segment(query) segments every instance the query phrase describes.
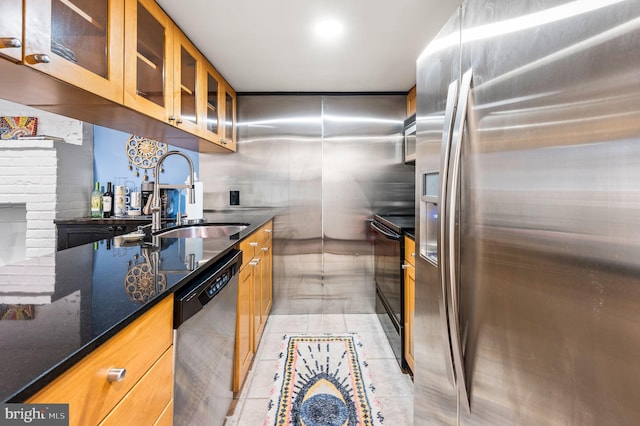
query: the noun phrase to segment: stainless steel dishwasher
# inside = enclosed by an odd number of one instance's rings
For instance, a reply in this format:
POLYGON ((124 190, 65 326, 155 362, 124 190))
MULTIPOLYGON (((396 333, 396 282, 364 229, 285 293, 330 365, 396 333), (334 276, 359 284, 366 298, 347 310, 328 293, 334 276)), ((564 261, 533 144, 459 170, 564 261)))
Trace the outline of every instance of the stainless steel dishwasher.
POLYGON ((233 399, 232 388, 238 290, 238 273, 242 260, 242 251, 232 250, 193 284, 175 293, 174 323, 175 361, 174 408, 174 425, 187 425, 192 426, 207 425, 216 426, 224 423, 233 399))

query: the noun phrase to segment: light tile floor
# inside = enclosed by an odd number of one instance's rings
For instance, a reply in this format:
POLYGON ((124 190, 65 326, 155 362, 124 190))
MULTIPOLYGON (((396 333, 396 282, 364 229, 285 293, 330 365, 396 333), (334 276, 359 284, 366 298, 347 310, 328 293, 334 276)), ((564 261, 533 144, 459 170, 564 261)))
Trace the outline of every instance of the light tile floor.
POLYGON ((364 354, 369 363, 373 382, 376 387, 375 397, 379 400, 386 425, 397 426, 411 426, 413 414, 413 383, 408 375, 401 372, 378 320, 376 314, 339 315, 270 315, 261 342, 241 393, 235 402, 234 414, 228 418, 226 426, 263 426, 273 383, 273 378, 277 368, 277 359, 284 334, 303 333, 337 333, 354 332, 359 334, 364 347, 364 354))

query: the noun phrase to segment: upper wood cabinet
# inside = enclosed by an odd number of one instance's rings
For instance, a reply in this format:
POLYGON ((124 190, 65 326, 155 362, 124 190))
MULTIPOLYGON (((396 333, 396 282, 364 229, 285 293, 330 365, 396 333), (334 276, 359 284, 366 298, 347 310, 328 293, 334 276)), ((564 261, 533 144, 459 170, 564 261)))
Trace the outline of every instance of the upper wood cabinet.
POLYGON ((24 5, 24 32, 23 39, 24 49, 23 64, 115 102, 122 103, 124 0, 25 0, 24 5))
POLYGON ((407 111, 406 113, 407 117, 409 117, 414 114, 416 113, 416 86, 414 86, 414 87, 410 89, 407 95, 406 100, 406 107, 407 111))
POLYGON ((125 40, 124 47, 125 67, 124 90, 124 105, 162 121, 168 122, 173 115, 174 101, 173 88, 174 60, 173 43, 174 27, 172 21, 153 0, 126 0, 125 21, 125 40))
POLYGON ((177 27, 174 27, 174 62, 173 85, 173 117, 175 120, 175 125, 194 134, 199 134, 201 128, 204 124, 204 117, 199 108, 201 103, 200 98, 205 97, 201 87, 203 83, 202 64, 204 61, 203 57, 197 49, 177 27))
POLYGON ((223 99, 221 99, 223 91, 224 81, 220 75, 210 63, 203 61, 202 66, 202 88, 203 92, 200 98, 200 114, 204 117, 201 124, 201 134, 203 138, 213 142, 218 142, 223 118, 223 99))
POLYGON ((235 93, 224 81, 198 50, 153 0, 126 0, 125 43, 125 85, 124 104, 138 111, 234 151, 236 146, 226 141, 233 140, 233 126, 223 126, 225 113, 235 120, 235 93), (231 107, 225 107, 225 100, 232 96, 231 107))
POLYGON ((236 136, 236 93, 229 84, 225 83, 224 86, 223 96, 224 102, 224 120, 223 131, 220 139, 222 144, 229 147, 231 149, 235 150, 236 136))
POLYGON ((0 34, 0 56, 19 63, 22 59, 22 53, 23 31, 22 25, 23 19, 23 4, 22 0, 0 0, 0 34))
POLYGON ((201 136, 209 141, 213 142, 232 151, 236 151, 236 132, 235 128, 236 114, 236 93, 215 69, 211 64, 205 61, 202 72, 203 92, 200 111, 203 117, 201 128, 201 136))
POLYGON ((9 100, 114 129, 159 140, 189 149, 211 152, 235 152, 235 92, 154 0, 0 0, 0 85, 0 95, 9 100))

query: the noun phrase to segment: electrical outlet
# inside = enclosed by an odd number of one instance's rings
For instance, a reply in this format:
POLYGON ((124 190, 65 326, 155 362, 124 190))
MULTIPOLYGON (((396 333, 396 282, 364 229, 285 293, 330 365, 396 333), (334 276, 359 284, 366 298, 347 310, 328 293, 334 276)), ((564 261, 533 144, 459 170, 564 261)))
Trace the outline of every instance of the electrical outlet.
POLYGON ((233 206, 239 206, 240 204, 240 195, 239 191, 230 191, 230 205, 233 206))

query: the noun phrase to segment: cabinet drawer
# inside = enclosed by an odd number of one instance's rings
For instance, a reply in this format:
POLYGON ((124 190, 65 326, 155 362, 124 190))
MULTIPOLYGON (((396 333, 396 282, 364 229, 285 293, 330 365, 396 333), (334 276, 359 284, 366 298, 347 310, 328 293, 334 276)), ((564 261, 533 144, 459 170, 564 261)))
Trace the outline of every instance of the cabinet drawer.
POLYGON ((121 425, 136 425, 153 424, 156 419, 160 418, 167 405, 171 401, 173 392, 173 347, 170 347, 131 390, 108 415, 101 424, 102 426, 121 425))
POLYGON ((82 424, 97 424, 125 395, 172 344, 173 297, 169 296, 102 345, 27 401, 31 403, 69 403, 70 425, 82 424), (126 368, 126 374, 120 382, 107 382, 107 372, 113 368, 126 368))
POLYGON ((271 239, 272 239, 273 231, 273 220, 271 220, 265 224, 261 229, 263 236, 264 241, 265 243, 271 239))
POLYGON ((252 260, 252 258, 258 255, 262 248, 272 237, 273 229, 272 225, 273 221, 271 220, 243 240, 240 244, 240 249, 243 253, 243 262, 241 269, 252 260))
POLYGON ((409 237, 405 236, 404 239, 404 259, 410 264, 415 266, 415 241, 409 237))

